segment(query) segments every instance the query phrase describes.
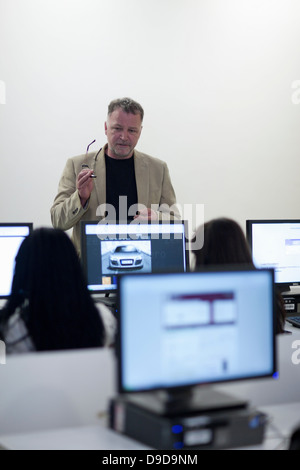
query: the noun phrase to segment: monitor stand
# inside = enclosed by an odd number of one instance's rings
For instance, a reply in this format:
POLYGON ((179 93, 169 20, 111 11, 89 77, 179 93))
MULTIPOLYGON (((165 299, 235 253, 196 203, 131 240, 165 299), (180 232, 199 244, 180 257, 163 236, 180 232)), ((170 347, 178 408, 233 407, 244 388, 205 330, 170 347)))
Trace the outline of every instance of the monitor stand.
POLYGON ((194 415, 198 413, 247 408, 248 402, 225 393, 214 390, 213 387, 205 386, 203 387, 195 387, 187 388, 181 391, 165 391, 128 394, 125 399, 155 414, 168 417, 182 415, 194 415))

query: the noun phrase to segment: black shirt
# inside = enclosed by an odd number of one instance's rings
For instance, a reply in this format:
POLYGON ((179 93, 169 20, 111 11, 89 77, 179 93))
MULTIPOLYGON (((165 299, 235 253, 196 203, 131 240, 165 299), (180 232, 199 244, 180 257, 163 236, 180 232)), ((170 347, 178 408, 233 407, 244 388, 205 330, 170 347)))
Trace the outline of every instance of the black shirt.
POLYGON ((128 159, 114 159, 105 154, 106 172, 106 204, 110 204, 116 209, 116 222, 121 220, 125 222, 128 220, 132 220, 133 216, 129 217, 128 215, 128 211, 130 207, 138 202, 136 182, 133 156, 128 159), (121 203, 121 208, 119 197, 125 195, 127 199, 127 203, 121 203))

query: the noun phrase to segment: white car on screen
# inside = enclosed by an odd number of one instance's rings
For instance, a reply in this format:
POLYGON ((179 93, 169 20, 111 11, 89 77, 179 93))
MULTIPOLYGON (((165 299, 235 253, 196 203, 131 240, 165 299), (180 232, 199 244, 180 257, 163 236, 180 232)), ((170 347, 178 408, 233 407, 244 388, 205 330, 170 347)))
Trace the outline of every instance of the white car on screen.
POLYGON ((110 255, 109 260, 109 264, 110 268, 115 269, 141 268, 143 267, 143 257, 140 251, 135 246, 131 245, 121 245, 116 247, 110 255))

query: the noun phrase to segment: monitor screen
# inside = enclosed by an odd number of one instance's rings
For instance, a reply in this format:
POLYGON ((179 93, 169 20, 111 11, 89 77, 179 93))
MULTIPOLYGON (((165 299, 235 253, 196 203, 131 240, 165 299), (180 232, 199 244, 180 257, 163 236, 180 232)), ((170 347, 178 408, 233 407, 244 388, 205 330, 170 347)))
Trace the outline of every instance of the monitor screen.
POLYGON ((252 252, 253 262, 257 268, 273 268, 275 272, 275 283, 284 290, 289 288, 293 285, 300 285, 300 220, 246 220, 246 227, 247 237, 252 252))
POLYGON ((117 286, 117 278, 126 273, 177 272, 186 272, 189 267, 188 244, 186 235, 187 231, 187 223, 183 221, 144 223, 112 224, 93 222, 81 222, 81 231, 82 262, 89 290, 94 293, 107 293, 116 292, 117 286))
POLYGON ((0 298, 8 298, 11 292, 11 288, 15 263, 15 258, 18 252, 20 246, 23 241, 31 232, 33 228, 33 223, 0 223, 0 294, 0 298))
POLYGON ((117 347, 118 369, 118 392, 125 393, 171 389, 198 385, 272 376, 276 370, 275 332, 273 290, 274 270, 231 270, 227 270, 207 270, 198 272, 123 276, 119 279, 119 323, 117 347))

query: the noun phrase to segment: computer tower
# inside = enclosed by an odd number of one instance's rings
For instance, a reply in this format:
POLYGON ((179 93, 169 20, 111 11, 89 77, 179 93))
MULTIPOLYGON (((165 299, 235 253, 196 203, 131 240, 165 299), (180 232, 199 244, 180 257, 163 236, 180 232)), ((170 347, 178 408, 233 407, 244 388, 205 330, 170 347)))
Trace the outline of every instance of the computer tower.
POLYGON ((262 444, 264 437, 265 427, 267 416, 255 409, 246 407, 209 411, 204 411, 193 414, 165 415, 158 414, 140 405, 127 397, 119 396, 110 401, 110 428, 127 436, 137 440, 154 449, 161 450, 180 450, 223 449, 262 444))

